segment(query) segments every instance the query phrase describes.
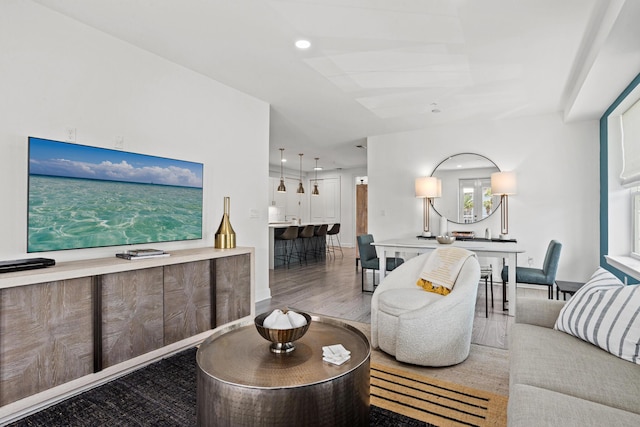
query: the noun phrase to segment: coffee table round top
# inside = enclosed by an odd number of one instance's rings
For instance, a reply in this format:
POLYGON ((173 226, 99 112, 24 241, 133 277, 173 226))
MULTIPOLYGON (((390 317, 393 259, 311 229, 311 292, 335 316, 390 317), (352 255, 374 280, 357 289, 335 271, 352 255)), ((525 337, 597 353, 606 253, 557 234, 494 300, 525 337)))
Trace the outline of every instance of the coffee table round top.
POLYGON ((370 359, 370 344, 365 335, 354 327, 334 319, 312 316, 312 322, 306 334, 300 339, 294 342, 295 350, 289 353, 277 354, 270 351, 271 343, 260 336, 251 320, 220 329, 202 343, 197 353, 197 364, 202 373, 224 382, 240 386, 260 388, 282 388, 297 387, 325 382, 349 373, 370 359), (351 358, 339 366, 323 361, 322 346, 341 344, 351 352, 351 358))

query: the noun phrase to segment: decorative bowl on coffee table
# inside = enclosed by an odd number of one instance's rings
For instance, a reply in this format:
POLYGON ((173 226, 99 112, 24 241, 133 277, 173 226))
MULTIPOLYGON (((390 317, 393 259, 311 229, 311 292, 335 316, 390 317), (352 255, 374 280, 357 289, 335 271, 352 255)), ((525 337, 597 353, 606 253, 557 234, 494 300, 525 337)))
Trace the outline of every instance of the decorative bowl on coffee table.
MULTIPOLYGON (((306 325, 300 327, 288 329, 273 329, 264 327, 263 325, 264 319, 272 313, 268 312, 256 316, 254 320, 255 327, 261 336, 268 341, 272 342, 270 349, 272 353, 288 353, 295 350, 295 346, 293 342, 303 337, 307 331, 312 321, 311 316, 306 313, 298 312, 297 313, 303 316, 307 321, 306 325)), ((286 313, 286 309, 281 311, 286 313)))

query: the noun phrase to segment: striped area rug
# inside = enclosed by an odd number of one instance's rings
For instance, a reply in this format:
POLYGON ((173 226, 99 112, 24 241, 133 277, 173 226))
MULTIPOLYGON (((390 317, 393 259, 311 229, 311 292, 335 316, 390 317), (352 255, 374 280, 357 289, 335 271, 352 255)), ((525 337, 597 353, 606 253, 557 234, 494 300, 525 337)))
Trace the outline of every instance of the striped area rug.
POLYGON ((506 419, 507 397, 424 376, 418 375, 411 372, 378 364, 371 363, 371 404, 439 427, 458 426, 506 426, 506 419))

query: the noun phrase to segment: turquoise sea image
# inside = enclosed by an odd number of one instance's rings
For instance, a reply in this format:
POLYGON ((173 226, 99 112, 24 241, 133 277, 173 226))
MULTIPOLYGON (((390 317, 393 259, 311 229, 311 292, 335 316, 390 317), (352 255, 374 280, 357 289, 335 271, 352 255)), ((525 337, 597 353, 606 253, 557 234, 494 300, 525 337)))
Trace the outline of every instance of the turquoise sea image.
POLYGON ((30 176, 28 252, 36 252, 69 249, 194 239, 202 238, 202 189, 170 186, 43 176, 30 176))
POLYGON ((202 238, 203 164, 30 137, 29 142, 28 245, 27 252, 40 252, 72 249, 197 239, 202 238))

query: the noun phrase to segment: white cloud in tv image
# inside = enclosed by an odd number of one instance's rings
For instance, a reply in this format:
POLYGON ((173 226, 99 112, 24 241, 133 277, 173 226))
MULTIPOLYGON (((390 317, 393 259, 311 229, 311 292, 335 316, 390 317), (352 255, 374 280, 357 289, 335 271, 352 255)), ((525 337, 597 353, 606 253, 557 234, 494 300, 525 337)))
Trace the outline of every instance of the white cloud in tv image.
POLYGON ((202 187, 203 165, 198 163, 29 137, 28 252, 34 252, 197 239, 202 238, 202 187))

